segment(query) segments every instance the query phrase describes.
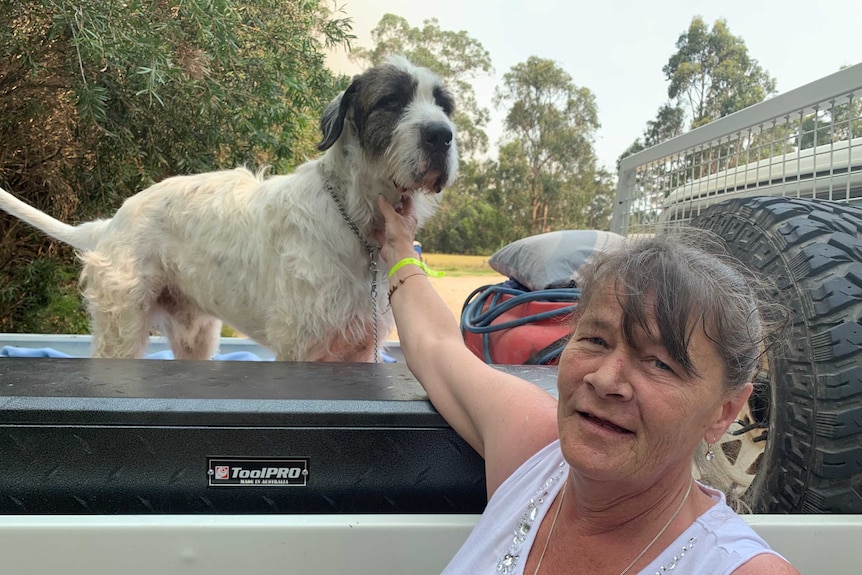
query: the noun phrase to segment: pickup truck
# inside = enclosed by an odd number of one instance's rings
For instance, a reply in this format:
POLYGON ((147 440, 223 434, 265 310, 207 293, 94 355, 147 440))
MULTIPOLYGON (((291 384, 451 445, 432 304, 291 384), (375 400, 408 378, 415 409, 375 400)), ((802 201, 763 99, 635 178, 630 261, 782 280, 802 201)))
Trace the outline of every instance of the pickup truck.
MULTIPOLYGON (((403 362, 376 365, 214 361, 210 362, 15 358, 0 361, 0 460, 0 574, 39 575, 58 572, 93 575, 173 575, 239 571, 251 575, 276 573, 438 574, 469 533, 485 503, 482 460, 443 422, 403 362)), ((861 555, 856 545, 862 532, 862 515, 766 514, 745 516, 747 521, 804 573, 856 573, 861 555)), ((497 366, 517 373, 555 394, 555 366, 497 366)), ((222 350, 247 343, 225 340, 222 350)))
MULTIPOLYGON (((155 573, 170 575, 239 571, 249 575, 276 573, 438 574, 466 537, 486 503, 481 459, 441 420, 404 364, 303 364, 19 358, 0 362, 0 575, 155 573)), ((655 224, 688 223, 719 232, 738 257, 775 281, 776 292, 795 313, 788 354, 769 353, 759 380, 763 388, 740 417, 744 431, 725 442, 758 456, 740 472, 767 493, 767 512, 744 516, 751 525, 804 573, 856 574, 862 561, 862 453, 862 208, 855 207, 861 162, 859 97, 862 92, 862 65, 856 65, 623 159, 610 231, 623 235, 643 233, 655 224)), ((553 392, 555 367, 547 365, 500 365, 553 392)))

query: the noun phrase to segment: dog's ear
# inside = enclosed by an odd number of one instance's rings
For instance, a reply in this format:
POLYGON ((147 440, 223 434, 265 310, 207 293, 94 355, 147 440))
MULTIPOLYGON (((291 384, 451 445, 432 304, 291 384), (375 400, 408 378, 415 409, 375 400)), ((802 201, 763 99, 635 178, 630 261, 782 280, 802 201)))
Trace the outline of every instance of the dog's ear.
POLYGON ((356 76, 348 88, 338 96, 332 100, 325 110, 321 119, 320 127, 323 137, 321 141, 317 146, 320 151, 324 151, 330 148, 338 139, 342 132, 347 113, 354 101, 359 88, 360 77, 356 76))

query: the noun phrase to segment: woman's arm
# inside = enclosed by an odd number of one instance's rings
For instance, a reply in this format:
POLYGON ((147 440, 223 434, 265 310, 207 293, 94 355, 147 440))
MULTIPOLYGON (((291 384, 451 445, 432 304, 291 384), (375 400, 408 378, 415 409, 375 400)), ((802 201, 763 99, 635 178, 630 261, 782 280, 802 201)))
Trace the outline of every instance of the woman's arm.
MULTIPOLYGON (((534 453, 557 437, 556 400, 539 387, 518 377, 500 371, 484 363, 465 346, 457 321, 431 285, 422 269, 417 265, 409 264, 400 267, 390 280, 390 302, 395 318, 401 346, 409 368, 423 386, 434 406, 459 435, 467 441, 485 460, 489 497, 503 481, 534 453)), ((377 202, 386 220, 385 231, 379 235, 382 256, 391 266, 406 258, 416 258, 412 243, 415 234, 416 220, 409 197, 403 200, 400 214, 381 196, 377 202)))

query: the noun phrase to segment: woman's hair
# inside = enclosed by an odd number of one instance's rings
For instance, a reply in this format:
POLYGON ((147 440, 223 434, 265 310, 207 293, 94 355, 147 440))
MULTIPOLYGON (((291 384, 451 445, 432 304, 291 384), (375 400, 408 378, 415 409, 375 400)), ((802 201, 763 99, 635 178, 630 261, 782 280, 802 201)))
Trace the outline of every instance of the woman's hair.
MULTIPOLYGON (((583 270, 579 286, 582 294, 577 307, 588 308, 592 298, 602 290, 614 290, 622 308, 622 332, 627 342, 633 343, 639 329, 658 340, 667 350, 672 359, 691 375, 698 376, 690 356, 689 345, 693 334, 701 329, 713 344, 723 363, 725 391, 732 392, 752 381, 765 351, 777 341, 773 324, 775 304, 766 304, 760 294, 770 287, 728 254, 722 240, 712 233, 692 228, 673 228, 654 235, 627 240, 620 246, 604 252, 583 270)), ((736 498, 738 487, 715 465, 727 460, 721 456, 708 463, 701 457, 695 457, 701 480, 725 491, 729 502, 739 509, 748 509, 748 503, 736 498)), ((745 499, 754 498, 756 494, 747 494, 745 499)))

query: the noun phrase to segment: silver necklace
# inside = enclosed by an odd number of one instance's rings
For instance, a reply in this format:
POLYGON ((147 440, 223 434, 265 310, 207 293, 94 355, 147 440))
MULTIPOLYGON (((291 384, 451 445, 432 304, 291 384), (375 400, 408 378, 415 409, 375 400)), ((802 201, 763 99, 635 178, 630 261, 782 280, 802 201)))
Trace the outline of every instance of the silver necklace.
POLYGON ((674 513, 671 517, 657 534, 624 570, 618 575, 626 575, 626 574, 656 542, 669 527, 679 514, 691 491, 692 486, 694 482, 693 478, 691 478, 686 492, 683 498, 674 513))
MULTIPOLYGON (((661 529, 626 568, 621 571, 619 575, 626 575, 628 572, 656 542, 678 516, 691 491, 692 486, 694 481, 692 477, 689 483, 686 493, 672 516, 661 529)), ((532 575, 537 575, 545 555, 558 518, 565 494, 565 483, 561 488, 562 492, 558 506, 556 511, 537 565, 532 575)))
POLYGON ((360 242, 368 255, 370 263, 369 267, 372 273, 372 279, 370 292, 372 311, 372 324, 374 351, 374 363, 379 363, 378 327, 377 314, 377 281, 378 267, 377 256, 379 252, 379 246, 371 246, 362 235, 356 223, 350 218, 344 205, 329 182, 328 178, 324 177, 324 182, 327 190, 334 201, 341 215, 360 242))
POLYGON ((542 551, 539 558, 537 565, 532 575, 537 575, 539 571, 557 522, 566 492, 565 489, 565 481, 561 488, 561 493, 559 502, 550 528, 542 551))

